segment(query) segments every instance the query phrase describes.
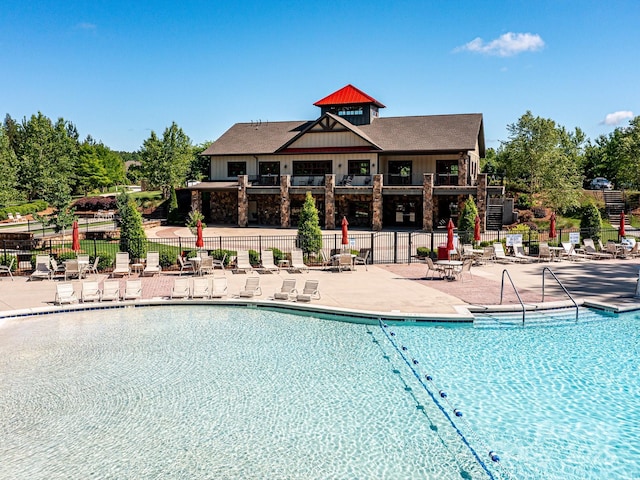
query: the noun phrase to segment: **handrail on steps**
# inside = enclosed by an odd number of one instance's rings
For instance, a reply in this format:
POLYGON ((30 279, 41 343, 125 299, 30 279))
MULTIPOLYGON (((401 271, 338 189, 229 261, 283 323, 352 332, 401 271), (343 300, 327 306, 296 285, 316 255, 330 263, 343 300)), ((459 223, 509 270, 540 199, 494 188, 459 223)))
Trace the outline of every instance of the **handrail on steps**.
POLYGON ((577 303, 572 296, 550 268, 545 266, 542 271, 542 302, 544 302, 545 294, 545 271, 549 272, 572 302, 576 309, 576 323, 578 320, 579 312, 579 308, 577 303))
POLYGON ((522 324, 525 325, 525 312, 526 310, 523 302, 508 271, 507 269, 504 269, 502 273, 501 287, 500 300, 500 304, 502 304, 503 296, 504 284, 505 272, 512 286, 522 308, 522 324))

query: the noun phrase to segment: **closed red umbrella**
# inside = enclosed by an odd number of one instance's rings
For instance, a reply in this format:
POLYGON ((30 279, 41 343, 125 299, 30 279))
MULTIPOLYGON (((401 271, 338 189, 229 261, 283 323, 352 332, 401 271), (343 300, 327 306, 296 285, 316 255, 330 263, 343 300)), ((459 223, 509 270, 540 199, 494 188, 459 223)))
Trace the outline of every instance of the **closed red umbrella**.
POLYGON ((549 237, 553 239, 554 237, 555 239, 557 235, 556 230, 556 216, 555 212, 552 212, 550 219, 550 226, 549 237))
POLYGON ((204 246, 203 237, 202 224, 200 220, 198 220, 197 225, 197 234, 196 247, 201 248, 204 246))
POLYGON ((455 249, 454 248, 454 229, 455 227, 453 222, 452 219, 450 219, 447 226, 447 246, 446 244, 447 252, 447 257, 450 258, 450 252, 455 249))
POLYGON ((625 215, 623 210, 620 215, 619 234, 620 237, 624 237, 626 236, 625 225, 625 215))
POLYGON ((80 251, 79 233, 79 229, 77 221, 74 221, 72 225, 72 250, 76 253, 80 251))
POLYGON ((344 250, 346 245, 349 245, 348 230, 348 222, 345 216, 343 216, 342 223, 341 222, 342 232, 342 239, 341 243, 344 250))
POLYGON ((474 235, 474 241, 479 242, 481 239, 480 222, 480 218, 477 214, 475 218, 474 235))

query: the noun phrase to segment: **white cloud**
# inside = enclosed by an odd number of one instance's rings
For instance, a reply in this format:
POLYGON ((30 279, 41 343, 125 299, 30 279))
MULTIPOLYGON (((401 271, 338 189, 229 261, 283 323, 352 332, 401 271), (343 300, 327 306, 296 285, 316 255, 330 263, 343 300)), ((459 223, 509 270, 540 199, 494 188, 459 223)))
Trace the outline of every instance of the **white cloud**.
POLYGON ((517 33, 509 32, 502 35, 496 39, 486 43, 479 37, 462 46, 456 48, 454 51, 467 51, 505 57, 513 56, 526 51, 536 51, 540 50, 546 45, 540 36, 536 34, 526 33, 517 33))
POLYGON ((632 111, 617 111, 606 115, 605 119, 600 123, 606 125, 615 126, 620 125, 624 121, 628 119, 632 119, 634 115, 632 111))
POLYGON ((75 27, 81 30, 87 30, 91 31, 96 30, 97 26, 94 24, 86 22, 84 22, 77 24, 75 27))

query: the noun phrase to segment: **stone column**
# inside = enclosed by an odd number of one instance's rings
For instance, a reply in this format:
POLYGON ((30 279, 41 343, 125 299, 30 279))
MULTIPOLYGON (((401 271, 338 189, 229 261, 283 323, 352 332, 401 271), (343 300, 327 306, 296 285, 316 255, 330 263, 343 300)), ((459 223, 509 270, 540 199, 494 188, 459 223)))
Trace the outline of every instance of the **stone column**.
POLYGON ((458 186, 466 186, 467 184, 468 169, 469 161, 469 156, 465 153, 461 153, 458 160, 458 186))
POLYGON ((381 231, 383 227, 383 197, 382 193, 383 187, 383 174, 375 174, 373 177, 372 208, 373 215, 372 222, 372 229, 375 231, 381 231))
POLYGON ((481 232, 484 232, 486 228, 487 200, 487 188, 488 174, 478 174, 477 185, 476 205, 478 210, 478 214, 480 219, 481 232))
POLYGON ((193 211, 197 211, 201 213, 202 213, 202 196, 201 191, 197 190, 192 190, 191 193, 191 210, 193 211))
POLYGON ((281 227, 286 228, 290 228, 290 204, 289 189, 291 181, 291 175, 282 175, 280 178, 280 193, 281 197, 280 210, 280 219, 281 227))
POLYGON ((238 175, 238 226, 243 227, 248 227, 248 196, 247 192, 248 182, 248 175, 238 175))
POLYGON ((325 229, 335 229, 335 174, 325 174, 325 229))
POLYGON ((423 231, 433 231, 433 219, 434 211, 433 190, 434 174, 430 173, 425 173, 423 176, 423 231))

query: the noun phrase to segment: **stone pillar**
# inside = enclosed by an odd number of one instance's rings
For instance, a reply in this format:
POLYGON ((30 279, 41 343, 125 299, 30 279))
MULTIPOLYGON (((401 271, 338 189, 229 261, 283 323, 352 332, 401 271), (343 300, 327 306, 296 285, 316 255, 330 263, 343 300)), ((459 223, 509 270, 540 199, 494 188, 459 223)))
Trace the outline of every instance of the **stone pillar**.
POLYGON ((325 174, 325 229, 335 229, 335 174, 325 174))
POLYGON ((478 214, 480 219, 481 232, 484 232, 486 228, 487 200, 487 188, 488 174, 478 174, 477 185, 476 205, 478 210, 478 214))
POLYGON ((247 192, 248 182, 248 175, 238 175, 238 226, 243 227, 248 227, 248 196, 247 192))
POLYGON ((381 231, 383 227, 383 197, 382 193, 383 187, 383 174, 375 174, 373 177, 372 208, 373 217, 372 220, 372 230, 377 231, 381 231))
POLYGON ((461 153, 458 160, 458 186, 466 186, 467 184, 468 169, 469 163, 469 156, 465 153, 461 153))
POLYGON ((433 195, 433 190, 434 174, 430 173, 425 173, 423 176, 423 231, 433 231, 434 206, 433 195))
POLYGON ((197 211, 201 213, 202 213, 202 196, 201 191, 197 190, 192 190, 191 193, 191 210, 193 211, 197 211))
POLYGON ((280 193, 281 197, 280 210, 280 219, 281 227, 286 228, 290 228, 290 204, 289 189, 291 181, 291 175, 282 175, 280 178, 280 193))

